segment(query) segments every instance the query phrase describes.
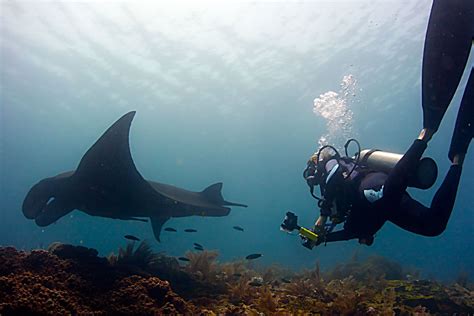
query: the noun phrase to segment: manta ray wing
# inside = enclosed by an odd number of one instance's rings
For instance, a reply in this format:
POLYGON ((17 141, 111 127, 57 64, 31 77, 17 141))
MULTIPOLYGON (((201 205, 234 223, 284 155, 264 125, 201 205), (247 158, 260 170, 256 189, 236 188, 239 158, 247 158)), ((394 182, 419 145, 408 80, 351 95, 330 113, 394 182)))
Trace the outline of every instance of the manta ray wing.
POLYGON ((92 182, 96 184, 110 185, 117 184, 121 181, 126 180, 133 183, 145 181, 137 170, 132 158, 129 146, 129 134, 131 123, 135 114, 135 110, 124 115, 111 126, 104 133, 86 153, 82 158, 78 166, 74 175, 78 180, 92 182))
MULTIPOLYGON (((138 171, 132 158, 129 145, 129 135, 131 123, 135 114, 135 110, 126 114, 119 119, 111 126, 104 133, 86 153, 81 160, 77 169, 74 175, 74 180, 91 190, 96 192, 95 197, 96 202, 100 204, 103 198, 103 204, 111 204, 117 209, 123 209, 128 208, 139 209, 147 205, 157 204, 165 200, 165 197, 160 196, 141 175, 138 171)), ((121 214, 113 214, 118 216, 121 214)))

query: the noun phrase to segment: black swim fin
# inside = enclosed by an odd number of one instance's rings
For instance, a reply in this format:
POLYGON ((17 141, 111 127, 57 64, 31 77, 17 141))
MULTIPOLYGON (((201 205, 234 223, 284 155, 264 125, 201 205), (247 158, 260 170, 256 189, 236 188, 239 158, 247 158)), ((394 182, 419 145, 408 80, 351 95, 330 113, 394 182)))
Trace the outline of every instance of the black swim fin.
POLYGON ((423 118, 423 128, 437 130, 444 115, 453 97, 466 66, 467 61, 471 48, 474 31, 474 0, 434 0, 432 7, 427 29, 424 47, 422 73, 422 96, 423 118))
POLYGON ((451 161, 456 154, 465 154, 474 135, 474 67, 470 74, 459 109, 455 127, 452 138, 448 156, 451 161))

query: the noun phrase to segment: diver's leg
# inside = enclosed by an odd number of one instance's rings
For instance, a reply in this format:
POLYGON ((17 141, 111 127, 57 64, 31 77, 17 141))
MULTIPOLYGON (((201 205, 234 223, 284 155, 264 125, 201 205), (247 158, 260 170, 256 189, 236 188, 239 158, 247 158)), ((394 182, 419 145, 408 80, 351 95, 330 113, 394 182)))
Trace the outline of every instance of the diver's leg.
POLYGON ((469 145, 474 135, 474 69, 471 69, 471 71, 464 93, 459 110, 455 126, 448 155, 450 159, 453 163, 462 164, 469 145))
POLYGON ((400 227, 408 231, 425 236, 436 236, 442 233, 445 229, 453 209, 462 169, 461 165, 452 165, 445 178, 442 184, 436 193, 432 201, 430 209, 411 198, 406 192, 402 198, 398 209, 392 209, 388 214, 388 220, 400 227))
POLYGON ((471 47, 474 33, 474 1, 460 0, 434 0, 429 20, 425 39, 422 70, 422 95, 423 117, 423 127, 432 131, 433 133, 437 131, 443 116, 453 97, 465 68, 471 47))
POLYGON ((401 159, 391 171, 389 174, 387 179, 384 184, 383 193, 383 199, 386 201, 387 205, 395 206, 399 204, 403 195, 404 195, 408 185, 408 180, 415 172, 421 157, 427 147, 427 143, 417 138, 401 159))

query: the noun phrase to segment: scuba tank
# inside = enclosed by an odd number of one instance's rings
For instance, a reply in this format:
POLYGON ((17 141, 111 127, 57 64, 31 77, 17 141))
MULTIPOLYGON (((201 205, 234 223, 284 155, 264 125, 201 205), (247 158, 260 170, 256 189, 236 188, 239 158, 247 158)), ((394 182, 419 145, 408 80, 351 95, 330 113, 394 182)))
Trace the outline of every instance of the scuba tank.
MULTIPOLYGON (((330 159, 335 159, 340 167, 345 162, 352 162, 352 168, 344 170, 344 168, 337 168, 337 173, 341 178, 341 172, 343 182, 350 177, 355 170, 360 170, 365 168, 372 171, 379 171, 389 173, 403 156, 403 155, 387 152, 375 149, 368 149, 362 150, 359 142, 355 138, 350 138, 344 146, 346 156, 342 158, 337 149, 330 145, 322 146, 311 158, 308 162, 306 168, 303 173, 303 176, 309 186, 311 195, 318 201, 318 206, 323 207, 329 204, 325 196, 328 193, 326 189, 327 184, 326 179, 331 176, 328 170, 324 170, 327 158, 323 159, 321 153, 327 149, 331 149, 335 153, 330 156, 330 159), (357 146, 358 150, 353 157, 350 157, 347 152, 350 143, 354 142, 357 146), (320 186, 321 192, 321 198, 314 194, 314 186, 320 186)), ((438 174, 438 168, 435 161, 427 156, 418 161, 418 165, 414 174, 408 180, 408 186, 425 190, 431 187, 436 181, 438 174)))
MULTIPOLYGON (((365 149, 360 152, 359 165, 365 166, 372 170, 386 172, 384 173, 389 173, 403 156, 404 155, 373 149, 365 149)), ((425 157, 419 160, 415 173, 408 179, 408 186, 425 190, 431 187, 436 181, 438 173, 438 169, 434 159, 427 157, 425 157)))

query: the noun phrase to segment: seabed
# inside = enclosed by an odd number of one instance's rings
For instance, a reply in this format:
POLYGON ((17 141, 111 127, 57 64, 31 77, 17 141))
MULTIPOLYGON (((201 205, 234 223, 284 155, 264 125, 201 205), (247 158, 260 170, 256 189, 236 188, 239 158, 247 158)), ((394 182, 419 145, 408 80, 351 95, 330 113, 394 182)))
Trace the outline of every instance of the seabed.
POLYGON ((246 260, 218 263, 218 252, 205 250, 185 253, 189 261, 181 262, 162 253, 154 253, 146 242, 131 243, 108 257, 99 257, 96 249, 58 243, 54 243, 45 250, 41 249, 24 252, 11 247, 0 248, 0 315, 138 315, 182 314, 189 315, 455 315, 469 315, 474 313, 474 291, 466 276, 461 276, 453 284, 443 284, 435 281, 418 279, 417 272, 404 270, 402 266, 383 257, 373 256, 361 261, 355 258, 324 273, 320 271, 318 263, 313 269, 296 272, 277 266, 255 268, 246 260))

